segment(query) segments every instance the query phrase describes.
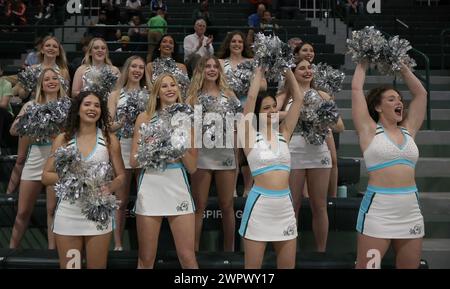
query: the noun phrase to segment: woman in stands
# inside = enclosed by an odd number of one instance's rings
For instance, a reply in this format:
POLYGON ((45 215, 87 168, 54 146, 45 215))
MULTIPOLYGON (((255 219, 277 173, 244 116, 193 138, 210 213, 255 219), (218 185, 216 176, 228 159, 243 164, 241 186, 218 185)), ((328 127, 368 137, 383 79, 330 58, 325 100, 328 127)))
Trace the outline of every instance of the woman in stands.
MULTIPOLYGON (((110 68, 113 73, 117 75, 121 75, 119 69, 113 65, 109 57, 109 52, 107 44, 104 39, 95 37, 91 39, 87 51, 80 67, 76 70, 73 81, 72 90, 72 96, 75 96, 86 87, 86 82, 85 77, 89 76, 88 72, 94 67, 99 69, 106 65, 110 68)), ((109 89, 112 90, 112 87, 109 89)))
MULTIPOLYGON (((298 130, 293 135, 289 146, 292 160, 291 168, 290 183, 295 211, 297 217, 300 208, 301 198, 306 182, 308 188, 313 220, 312 226, 316 242, 316 248, 318 252, 325 252, 328 232, 327 196, 330 174, 332 163, 330 150, 326 141, 320 145, 309 144, 298 130)), ((293 69, 296 81, 300 89, 302 96, 310 89, 315 89, 313 82, 313 73, 311 63, 306 59, 300 61, 294 69, 293 69)), ((287 92, 279 94, 277 98, 278 106, 286 111, 290 111, 292 101, 295 96, 291 91, 287 90, 287 92)), ((332 99, 329 95, 322 91, 317 91, 321 97, 327 100, 332 99)), ((337 125, 343 125, 341 120, 337 125)), ((327 139, 331 138, 328 135, 327 139)))
MULTIPOLYGON (((194 138, 192 133, 192 145, 180 159, 168 164, 167 168, 162 172, 155 169, 146 169, 141 172, 135 209, 139 247, 138 268, 153 268, 158 246, 158 238, 163 217, 167 216, 173 236, 178 257, 182 268, 191 269, 198 268, 195 253, 195 208, 187 179, 186 171, 192 174, 197 169, 197 151, 193 145, 194 138)), ((130 163, 133 168, 139 166, 135 156, 138 150, 138 142, 141 138, 140 130, 141 124, 150 124, 157 120, 159 111, 173 104, 182 102, 180 90, 174 76, 167 74, 162 74, 155 82, 146 111, 139 115, 135 126, 132 146, 130 163)))
POLYGON ((357 224, 358 237, 357 260, 356 268, 372 268, 381 266, 371 261, 371 256, 378 256, 382 258, 391 244, 396 252, 396 268, 418 268, 420 263, 422 244, 422 239, 424 235, 424 222, 418 202, 418 193, 415 180, 415 165, 420 155, 414 139, 421 126, 425 116, 427 92, 408 67, 403 65, 400 72, 413 97, 406 114, 402 97, 397 90, 389 86, 382 86, 371 90, 365 98, 363 90, 368 63, 359 63, 356 67, 352 82, 352 116, 369 176, 368 187, 360 207, 357 224))
POLYGON ((108 100, 108 107, 112 121, 110 131, 116 133, 120 141, 121 148, 121 152, 125 167, 125 184, 122 189, 118 191, 118 197, 121 201, 120 206, 115 218, 116 222, 116 228, 114 232, 115 246, 115 250, 122 250, 122 237, 125 225, 125 212, 127 208, 132 174, 133 171, 130 165, 130 156, 132 139, 132 135, 123 134, 124 119, 119 119, 116 113, 118 108, 127 105, 127 101, 131 94, 140 91, 148 96, 151 85, 148 72, 145 66, 144 60, 138 56, 130 56, 123 65, 121 76, 118 81, 116 90, 112 92, 108 100))
POLYGON ((185 98, 189 84, 189 78, 187 72, 186 66, 182 63, 179 62, 178 46, 174 38, 170 35, 166 35, 168 34, 162 36, 157 46, 155 46, 159 48, 153 51, 153 55, 151 57, 152 62, 147 63, 147 68, 151 76, 152 83, 160 76, 163 70, 166 73, 172 73, 176 78, 181 90, 182 98, 185 98), (168 65, 172 66, 174 67, 168 67, 168 65))
MULTIPOLYGON (((215 147, 211 148, 206 148, 204 142, 199 150, 197 170, 191 177, 192 187, 195 203, 197 208, 196 215, 196 249, 198 252, 202 228, 204 211, 207 205, 208 197, 212 178, 215 177, 215 181, 219 204, 222 213, 222 217, 224 236, 224 251, 234 251, 235 229, 235 222, 233 193, 235 189, 236 167, 236 160, 234 148, 228 148, 224 147, 220 148, 215 147)), ((187 102, 193 106, 198 105, 200 96, 211 96, 215 98, 220 98, 220 102, 235 103, 239 102, 232 90, 228 87, 226 80, 218 59, 213 56, 205 56, 199 61, 193 75, 190 88, 189 89, 187 102)), ((223 141, 227 140, 224 136, 223 141)))
MULTIPOLYGON (((119 191, 124 184, 124 167, 121 155, 119 142, 115 135, 109 133, 109 117, 106 104, 102 98, 89 91, 84 91, 74 98, 68 118, 68 123, 65 133, 58 135, 52 146, 52 153, 58 148, 62 146, 74 146, 80 151, 83 161, 95 163, 102 162, 111 162, 115 177, 112 182, 102 188, 103 194, 111 194, 119 191)), ((70 200, 60 200, 56 209, 54 226, 53 230, 55 234, 60 263, 60 268, 73 268, 70 264, 74 264, 73 255, 77 256, 74 250, 80 256, 84 250, 88 269, 101 268, 106 268, 112 228, 112 219, 106 229, 97 229, 97 223, 89 220, 82 214, 80 205, 77 200, 73 205, 70 200)), ((58 180, 58 176, 55 171, 53 153, 49 158, 45 166, 42 181, 47 186, 54 185, 58 180)))
MULTIPOLYGON (((218 53, 218 57, 228 83, 232 86, 233 82, 232 80, 235 74, 239 75, 240 71, 236 68, 240 64, 247 61, 252 61, 252 54, 248 46, 243 33, 239 31, 233 31, 228 33, 218 53)), ((242 171, 244 182, 244 196, 246 196, 252 187, 253 181, 249 168, 242 150, 238 150, 237 161, 238 165, 242 165, 242 171)), ((243 106, 245 103, 248 91, 238 91, 242 88, 233 88, 235 94, 240 100, 243 106)), ((260 90, 264 92, 267 88, 267 83, 264 77, 261 80, 260 90)), ((239 168, 238 166, 237 175, 239 172, 239 168)), ((250 82, 250 78, 246 81, 250 82)))
POLYGON ((239 133, 239 139, 243 145, 246 156, 255 182, 247 198, 239 232, 244 239, 245 269, 257 269, 261 268, 267 242, 272 242, 277 256, 277 268, 295 268, 297 229, 295 215, 289 188, 289 174, 291 162, 288 144, 299 117, 303 99, 293 73, 288 69, 285 75, 288 86, 294 96, 291 108, 278 127, 278 113, 276 97, 268 95, 258 95, 259 87, 262 76, 262 68, 257 68, 254 78, 251 83, 246 104, 244 108, 244 113, 246 120, 252 113, 255 118, 250 125, 246 127, 246 121, 241 122, 239 133))
MULTIPOLYGON (((17 249, 26 230, 37 199, 43 188, 41 180, 44 165, 46 160, 50 154, 51 142, 47 142, 37 141, 27 136, 21 136, 19 144, 19 151, 21 155, 27 156, 24 165, 21 177, 19 192, 18 209, 14 225, 10 242, 10 248, 17 249)), ((38 86, 36 92, 36 98, 24 104, 16 119, 12 124, 10 132, 13 135, 18 135, 16 125, 19 121, 19 118, 25 114, 27 107, 35 103, 40 104, 44 104, 57 99, 66 95, 66 94, 61 84, 58 72, 52 68, 45 68, 41 74, 38 81, 38 86)), ((52 187, 47 187, 47 214, 48 236, 48 249, 55 249, 55 240, 52 231, 54 212, 56 205, 56 200, 55 193, 52 187)))

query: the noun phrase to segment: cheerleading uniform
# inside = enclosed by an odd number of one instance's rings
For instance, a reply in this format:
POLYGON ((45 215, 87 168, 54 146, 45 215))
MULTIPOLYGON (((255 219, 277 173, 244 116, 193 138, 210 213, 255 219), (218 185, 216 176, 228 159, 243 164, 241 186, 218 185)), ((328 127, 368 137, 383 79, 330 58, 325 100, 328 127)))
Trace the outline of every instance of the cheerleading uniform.
MULTIPOLYGON (((227 80, 229 84, 233 83, 230 78, 232 78, 238 68, 236 68, 236 70, 233 70, 232 65, 230 58, 225 58, 223 64, 224 73, 227 78, 227 80)), ((242 91, 238 91, 233 88, 238 98, 241 102, 244 105, 247 99, 247 92, 242 91)), ((250 79, 248 79, 248 82, 250 82, 250 79)), ((250 60, 245 60, 248 61, 250 60)))
MULTIPOLYGON (((297 229, 296 220, 289 188, 282 190, 271 190, 254 185, 248 195, 240 226, 239 233, 244 238, 257 241, 283 241, 297 238, 297 229)), ((288 146, 283 136, 278 133, 278 148, 274 150, 270 148, 270 144, 265 140, 261 133, 257 132, 256 143, 247 156, 248 163, 253 176, 261 175, 271 171, 280 170, 289 172, 290 168, 291 160, 288 146)))
MULTIPOLYGON (((209 148, 205 147, 205 144, 203 143, 201 148, 198 149, 198 156, 197 167, 198 169, 217 170, 231 170, 236 169, 236 163, 235 152, 234 148, 215 148, 217 147, 209 148)), ((225 102, 230 100, 221 93, 220 98, 225 102)), ((225 134, 223 140, 225 145, 226 143, 225 134)), ((225 129, 225 123, 224 126, 225 129)))
POLYGON ((22 171, 21 180, 41 181, 44 165, 51 153, 51 142, 46 142, 44 143, 35 143, 30 145, 28 149, 27 157, 22 171))
MULTIPOLYGON (((110 217, 108 226, 103 230, 97 228, 97 223, 87 219, 84 214, 83 216, 80 201, 76 201, 72 205, 70 200, 60 200, 58 202, 55 214, 53 232, 60 235, 73 236, 86 236, 99 235, 109 233, 113 230, 113 225, 112 221, 115 217, 110 217)), ((109 154, 106 142, 100 127, 97 130, 97 137, 96 144, 93 150, 83 161, 90 162, 109 162, 109 154)), ((67 147, 73 146, 77 147, 76 137, 68 142, 67 147)))
MULTIPOLYGON (((289 144, 289 148, 291 153, 291 169, 303 169, 326 168, 332 168, 332 163, 331 154, 327 144, 325 142, 320 145, 309 144, 305 139, 300 133, 301 132, 294 131, 289 144)), ((291 97, 286 106, 285 110, 288 111, 293 101, 291 97)))
POLYGON ((174 76, 178 83, 183 98, 185 97, 187 92, 190 81, 188 75, 179 68, 176 63, 172 58, 157 58, 152 63, 152 82, 155 82, 158 77, 163 73, 168 73, 174 76))
MULTIPOLYGON (((356 229, 361 234, 377 238, 390 239, 405 239, 422 238, 424 235, 424 223, 419 204, 417 186, 390 188, 380 187, 368 185, 367 190, 361 203, 359 211, 356 229)), ((376 130, 376 134, 366 150, 363 154, 366 166, 369 172, 397 165, 405 165, 414 168, 419 156, 418 149, 413 139, 405 128, 400 127, 404 140, 403 144, 399 145, 392 141, 385 132, 383 126, 378 124, 376 130)))
MULTIPOLYGON (((120 135, 120 129, 119 132, 119 138, 121 149, 122 158, 125 166, 125 169, 131 169, 130 160, 131 152, 132 136, 127 138, 120 135)), ((117 108, 121 107, 126 105, 128 97, 128 95, 124 89, 122 88, 120 92, 117 108)), ((116 113, 116 117, 117 119, 117 115, 116 113)))

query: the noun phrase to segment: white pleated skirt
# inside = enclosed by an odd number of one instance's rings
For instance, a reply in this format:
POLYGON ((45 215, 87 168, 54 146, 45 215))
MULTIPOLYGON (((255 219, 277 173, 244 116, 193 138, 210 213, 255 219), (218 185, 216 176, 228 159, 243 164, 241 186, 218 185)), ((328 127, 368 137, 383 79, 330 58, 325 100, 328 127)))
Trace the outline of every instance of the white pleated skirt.
POLYGON ((149 170, 142 170, 140 177, 137 196, 134 210, 136 214, 147 216, 168 216, 189 214, 195 212, 195 205, 191 194, 186 172, 181 163, 170 164, 165 171, 149 170))

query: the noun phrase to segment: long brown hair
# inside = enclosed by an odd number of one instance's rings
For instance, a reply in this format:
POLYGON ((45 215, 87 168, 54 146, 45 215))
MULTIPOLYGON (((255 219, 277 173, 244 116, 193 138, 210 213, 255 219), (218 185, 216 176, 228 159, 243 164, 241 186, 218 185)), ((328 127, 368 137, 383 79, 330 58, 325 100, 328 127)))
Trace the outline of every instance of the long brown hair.
POLYGON ((375 122, 379 122, 379 113, 380 112, 376 111, 376 107, 381 104, 382 100, 382 96, 385 92, 389 90, 393 90, 397 92, 400 96, 403 103, 403 98, 398 90, 393 87, 394 86, 388 85, 384 85, 377 87, 370 90, 366 97, 366 100, 368 108, 369 113, 371 117, 375 122))
POLYGON ((246 38, 244 34, 240 31, 235 30, 228 33, 227 33, 226 37, 219 50, 218 54, 218 58, 220 59, 224 59, 229 57, 231 52, 230 51, 230 46, 232 38, 236 35, 238 35, 242 38, 243 42, 243 47, 242 56, 246 58, 252 58, 253 56, 252 52, 247 44, 246 38))

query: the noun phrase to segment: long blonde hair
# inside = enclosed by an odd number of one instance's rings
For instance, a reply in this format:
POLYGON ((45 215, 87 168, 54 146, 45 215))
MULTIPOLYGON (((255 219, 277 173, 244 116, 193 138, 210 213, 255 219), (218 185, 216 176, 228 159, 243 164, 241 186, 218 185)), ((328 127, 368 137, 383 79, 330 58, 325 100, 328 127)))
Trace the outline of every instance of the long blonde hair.
POLYGON ((200 59, 194 71, 190 86, 187 93, 188 97, 187 102, 192 106, 198 103, 198 97, 202 89, 204 84, 205 78, 204 74, 207 61, 213 58, 218 68, 219 73, 218 77, 216 81, 216 85, 218 86, 220 91, 227 92, 231 90, 226 80, 223 70, 217 57, 213 56, 205 56, 200 59))
POLYGON ((177 82, 175 77, 171 74, 167 73, 164 73, 159 76, 158 77, 154 83, 149 99, 146 109, 146 113, 150 116, 150 118, 153 116, 155 112, 161 108, 161 105, 160 101, 159 94, 162 84, 162 80, 166 77, 171 77, 174 82, 177 89, 176 96, 177 94, 177 101, 175 102, 182 103, 183 101, 181 95, 180 89, 177 82))
POLYGON ((98 40, 102 41, 106 46, 105 63, 112 66, 113 65, 109 57, 109 50, 108 46, 106 42, 103 38, 95 37, 90 41, 84 57, 82 61, 82 64, 91 65, 93 64, 92 55, 91 56, 91 51, 94 45, 94 42, 98 40))
MULTIPOLYGON (((65 70, 68 76, 68 68, 66 54, 64 49, 59 40, 54 36, 46 36, 42 41, 41 47, 38 55, 40 63, 42 63, 44 59, 43 49, 45 44, 48 40, 54 40, 58 45, 59 51, 59 55, 56 57, 55 62, 61 70, 65 70)), ((61 75, 65 75, 62 72, 61 75)))
MULTIPOLYGON (((48 101, 46 96, 43 90, 43 82, 46 72, 51 71, 60 78, 59 77, 60 75, 52 68, 47 68, 42 71, 42 72, 38 80, 36 88, 36 94, 35 99, 36 103, 43 104, 47 102, 48 101)), ((66 96, 66 92, 64 90, 60 80, 58 81, 59 89, 57 96, 58 99, 62 97, 66 96)))
POLYGON ((146 64, 143 58, 139 56, 133 55, 126 60, 122 68, 121 74, 120 77, 117 82, 116 87, 117 90, 121 89, 127 85, 128 81, 128 77, 129 71, 132 61, 136 60, 137 59, 141 60, 144 64, 144 74, 139 83, 140 87, 141 88, 142 88, 146 87, 149 92, 152 90, 152 85, 150 80, 150 76, 147 68, 145 64, 146 64))

